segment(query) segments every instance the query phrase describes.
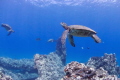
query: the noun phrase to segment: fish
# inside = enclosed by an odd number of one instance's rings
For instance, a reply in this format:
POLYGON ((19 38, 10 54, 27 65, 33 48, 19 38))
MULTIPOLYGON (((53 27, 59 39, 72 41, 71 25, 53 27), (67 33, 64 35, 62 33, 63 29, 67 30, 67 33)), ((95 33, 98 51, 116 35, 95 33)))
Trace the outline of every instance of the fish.
POLYGON ((56 41, 58 40, 50 39, 46 42, 58 42, 56 41))
POLYGON ((40 41, 41 39, 40 38, 36 38, 36 41, 40 41))

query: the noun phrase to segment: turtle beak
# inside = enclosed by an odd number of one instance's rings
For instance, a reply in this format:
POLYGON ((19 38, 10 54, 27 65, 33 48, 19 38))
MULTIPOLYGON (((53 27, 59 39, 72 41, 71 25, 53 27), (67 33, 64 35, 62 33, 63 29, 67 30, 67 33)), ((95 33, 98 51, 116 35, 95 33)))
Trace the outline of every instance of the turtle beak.
POLYGON ((61 24, 63 28, 67 30, 68 28, 67 24, 63 22, 59 23, 61 24))
POLYGON ((67 24, 63 22, 59 23, 63 26, 67 26, 67 24))
POLYGON ((6 25, 2 23, 1 26, 3 27, 7 26, 6 25))

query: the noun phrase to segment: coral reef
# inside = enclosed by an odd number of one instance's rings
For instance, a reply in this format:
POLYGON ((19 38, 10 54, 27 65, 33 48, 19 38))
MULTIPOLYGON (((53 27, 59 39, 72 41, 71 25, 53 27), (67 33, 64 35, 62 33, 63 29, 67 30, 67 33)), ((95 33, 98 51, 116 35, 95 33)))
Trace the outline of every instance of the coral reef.
POLYGON ((56 53, 60 58, 62 62, 63 65, 67 64, 66 63, 66 44, 65 46, 66 42, 66 39, 63 45, 61 41, 61 36, 57 41, 56 49, 56 53))
POLYGON ((14 59, 8 58, 0 57, 0 66, 1 66, 7 69, 13 69, 11 70, 16 69, 14 70, 18 69, 19 71, 32 72, 36 72, 36 71, 33 66, 34 66, 34 62, 33 59, 21 59, 17 60, 19 59, 14 59))
POLYGON ((36 80, 34 79, 39 80, 56 80, 61 79, 64 74, 63 69, 63 68, 66 63, 66 49, 65 44, 63 44, 61 43, 61 39, 60 37, 57 41, 56 50, 54 53, 51 53, 47 55, 42 55, 36 54, 34 57, 34 61, 31 59, 20 59, 20 60, 8 58, 0 57, 0 66, 4 68, 5 73, 11 76, 15 80, 36 80), (39 78, 38 76, 39 74, 39 78))
MULTIPOLYGON (((51 52, 51 53, 47 55, 43 55, 37 54, 34 56, 34 60, 32 59, 20 59, 20 60, 8 58, 0 57, 0 80, 120 80, 120 79, 116 77, 120 75, 120 67, 117 66, 117 64, 115 54, 109 54, 105 53, 105 55, 101 57, 91 57, 87 63, 86 64, 80 63, 74 61, 66 65, 64 69, 64 66, 66 62, 66 50, 65 45, 62 45, 60 41, 59 42, 58 40, 56 49, 57 48, 56 52, 51 52), (66 75, 64 74, 66 73, 66 75), (64 72, 65 70, 65 73, 64 72), (11 76, 8 76, 9 75, 11 76)), ((60 40, 62 39, 58 39, 60 40)))
POLYGON ((20 59, 20 60, 8 58, 0 57, 0 66, 2 69, 3 71, 4 69, 5 74, 10 75, 13 79, 14 80, 28 80, 32 79, 33 80, 38 77, 37 71, 38 70, 33 67, 34 66, 34 62, 33 59, 20 59))
POLYGON ((5 74, 4 69, 0 67, 0 80, 13 80, 11 77, 11 76, 5 74))
POLYGON ((9 75, 14 79, 12 80, 36 80, 34 79, 39 80, 57 80, 59 79, 64 75, 63 68, 66 63, 66 48, 65 44, 62 44, 61 40, 61 36, 57 41, 56 50, 54 53, 50 53, 49 55, 42 55, 36 54, 34 58, 34 60, 30 59, 20 59, 20 60, 8 58, 0 57, 0 67, 3 68, 4 72, 9 75), (39 78, 38 76, 39 73, 39 78), (35 64, 35 68, 34 66, 35 64))
POLYGON ((103 67, 107 72, 108 70, 108 73, 112 75, 116 75, 119 76, 120 74, 120 67, 117 66, 117 64, 115 54, 109 54, 105 53, 104 56, 100 57, 93 57, 89 59, 86 65, 93 68, 98 69, 101 67, 103 67))
POLYGON ((34 60, 35 66, 38 70, 39 77, 36 79, 34 80, 60 80, 64 74, 63 70, 64 66, 63 67, 62 62, 60 58, 57 54, 52 52, 53 53, 51 53, 48 55, 41 55, 37 54, 34 56, 34 60))
POLYGON ((61 80, 118 80, 117 77, 118 76, 113 75, 109 75, 106 70, 105 70, 101 67, 98 69, 91 68, 86 66, 85 64, 81 63, 79 63, 74 61, 66 65, 66 68, 65 66, 64 70, 66 74, 61 80))

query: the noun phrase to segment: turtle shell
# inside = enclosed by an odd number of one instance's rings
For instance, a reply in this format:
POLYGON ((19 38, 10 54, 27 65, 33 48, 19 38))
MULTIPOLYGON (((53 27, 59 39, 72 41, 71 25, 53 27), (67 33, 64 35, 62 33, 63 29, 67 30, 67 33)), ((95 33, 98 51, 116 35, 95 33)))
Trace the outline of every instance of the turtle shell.
POLYGON ((70 25, 69 27, 70 29, 69 34, 74 36, 83 37, 87 37, 92 35, 90 34, 95 34, 97 33, 93 30, 85 26, 79 25, 70 25))

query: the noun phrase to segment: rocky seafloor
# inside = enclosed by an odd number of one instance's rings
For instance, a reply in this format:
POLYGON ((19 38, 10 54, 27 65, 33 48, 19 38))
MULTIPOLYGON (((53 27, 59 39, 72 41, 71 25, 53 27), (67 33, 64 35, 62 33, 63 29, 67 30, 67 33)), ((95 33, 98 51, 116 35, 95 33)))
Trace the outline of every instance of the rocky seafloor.
POLYGON ((88 61, 87 63, 82 63, 74 61, 66 65, 66 49, 65 44, 62 44, 61 42, 61 38, 59 38, 57 42, 56 51, 51 53, 47 55, 43 55, 39 54, 38 53, 34 55, 34 59, 14 59, 2 57, 0 57, 0 80, 120 80, 118 77, 120 76, 120 68, 118 65, 117 67, 116 56, 115 54, 109 54, 105 53, 104 56, 100 57, 91 57, 88 61))
POLYGON ((85 63, 81 63, 74 61, 70 63, 65 66, 63 65, 61 60, 59 56, 54 52, 49 53, 51 54, 45 55, 35 54, 34 59, 22 59, 18 60, 9 58, 6 58, 0 57, 0 80, 119 80, 119 78, 117 78, 120 74, 120 67, 118 66, 117 65, 116 61, 115 54, 109 54, 105 53, 105 55, 101 57, 91 57, 85 65, 85 63))

